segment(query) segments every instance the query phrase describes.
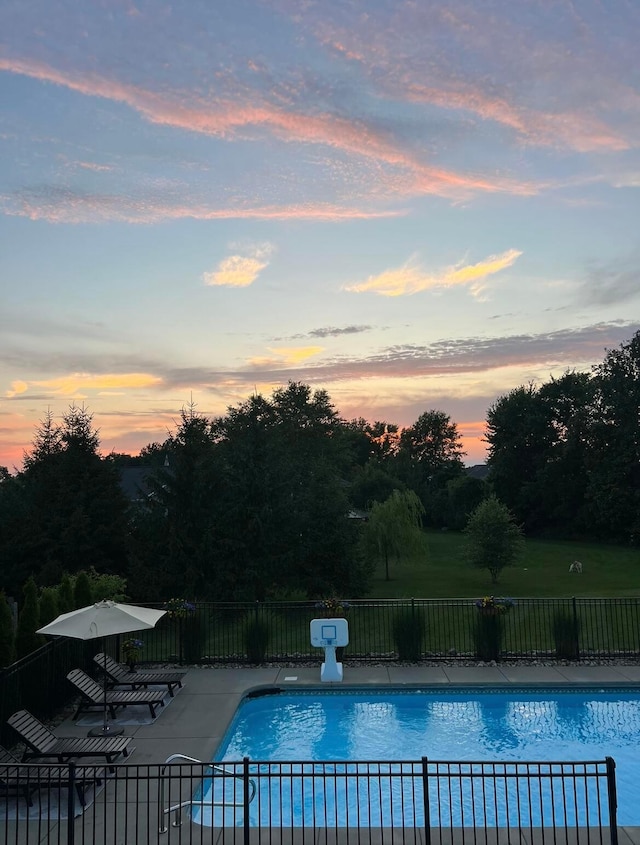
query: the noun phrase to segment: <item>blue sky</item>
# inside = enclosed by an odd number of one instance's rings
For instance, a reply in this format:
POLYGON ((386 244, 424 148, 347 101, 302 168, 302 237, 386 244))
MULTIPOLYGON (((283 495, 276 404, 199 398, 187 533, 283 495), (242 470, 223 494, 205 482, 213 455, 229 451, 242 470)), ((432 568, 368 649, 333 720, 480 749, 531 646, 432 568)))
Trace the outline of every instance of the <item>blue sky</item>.
POLYGON ((91 410, 105 450, 136 452, 148 442, 164 439, 190 400, 207 416, 294 379, 327 389, 341 415, 409 424, 430 407, 445 410, 459 426, 471 463, 484 459, 482 437, 487 407, 501 394, 522 383, 589 367, 640 329, 639 239, 640 137, 640 6, 634 2, 528 2, 243 0, 234 2, 109 0, 80 4, 67 0, 3 0, 0 14, 0 464, 17 467, 47 409, 59 418, 73 401, 91 410))

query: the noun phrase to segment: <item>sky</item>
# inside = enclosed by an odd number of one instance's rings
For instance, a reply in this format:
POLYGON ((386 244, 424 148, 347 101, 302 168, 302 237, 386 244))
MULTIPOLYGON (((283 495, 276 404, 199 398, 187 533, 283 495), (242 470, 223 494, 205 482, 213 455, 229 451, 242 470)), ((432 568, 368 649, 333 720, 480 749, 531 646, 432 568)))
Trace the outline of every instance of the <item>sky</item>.
POLYGON ((468 465, 484 461, 486 411, 499 396, 524 383, 542 383, 571 369, 587 370, 640 329, 640 3, 633 0, 313 0, 1 0, 0 19, 0 464, 17 470, 47 412, 58 421, 73 403, 91 411, 104 450, 136 454, 145 444, 166 440, 187 404, 209 417, 293 380, 326 390, 341 416, 409 425, 430 408, 447 412, 462 435, 468 465))

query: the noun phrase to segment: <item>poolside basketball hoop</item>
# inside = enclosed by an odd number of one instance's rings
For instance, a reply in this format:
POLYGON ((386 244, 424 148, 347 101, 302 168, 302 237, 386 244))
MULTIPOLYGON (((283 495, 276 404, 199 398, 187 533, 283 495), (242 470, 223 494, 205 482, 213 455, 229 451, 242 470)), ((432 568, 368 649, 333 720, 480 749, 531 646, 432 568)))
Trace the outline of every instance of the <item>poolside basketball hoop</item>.
POLYGON ((343 664, 336 661, 336 647, 343 647, 348 645, 349 640, 347 619, 341 618, 311 619, 310 630, 311 646, 325 649, 325 659, 321 666, 321 682, 341 682, 343 678, 343 664))

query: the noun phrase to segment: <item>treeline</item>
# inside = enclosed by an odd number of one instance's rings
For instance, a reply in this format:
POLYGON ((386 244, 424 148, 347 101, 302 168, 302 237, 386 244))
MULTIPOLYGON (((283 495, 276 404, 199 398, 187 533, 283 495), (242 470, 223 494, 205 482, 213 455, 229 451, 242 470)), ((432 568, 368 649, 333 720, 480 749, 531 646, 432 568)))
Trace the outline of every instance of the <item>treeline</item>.
POLYGON ((341 420, 326 391, 293 382, 267 397, 257 394, 211 420, 190 407, 184 409, 175 431, 162 443, 149 444, 137 457, 99 454, 99 436, 88 410, 72 406, 58 426, 49 413, 38 428, 21 471, 14 475, 0 468, 0 564, 4 589, 19 598, 23 584, 33 575, 40 588, 59 583, 64 575, 89 569, 126 578, 131 599, 161 601, 173 595, 222 600, 241 600, 366 595, 374 562, 362 541, 361 512, 389 499, 394 491, 413 491, 421 501, 424 526, 462 529, 478 504, 493 492, 530 532, 628 542, 639 537, 640 471, 640 332, 590 373, 569 373, 540 387, 522 386, 502 397, 488 410, 489 474, 487 482, 466 473, 457 425, 442 411, 428 410, 405 430, 385 421, 341 420), (146 480, 135 502, 123 495, 121 471, 132 466, 145 467, 146 480))
POLYGON ((387 499, 394 490, 415 490, 425 504, 427 524, 452 520, 457 510, 466 511, 482 497, 482 482, 466 477, 457 428, 442 411, 428 411, 406 430, 381 422, 343 421, 325 391, 294 382, 266 397, 256 394, 218 418, 209 419, 190 407, 184 409, 175 432, 163 443, 149 444, 136 459, 120 455, 99 456, 99 438, 88 410, 72 406, 58 426, 48 414, 39 427, 22 470, 14 476, 5 471, 0 482, 0 548, 3 586, 19 599, 23 583, 32 575, 40 586, 58 583, 65 572, 72 574, 92 566, 99 572, 125 577, 132 599, 159 600, 175 595, 222 600, 317 597, 335 594, 354 596, 367 594, 374 564, 361 542, 362 524, 357 513, 387 499), (125 498, 121 484, 121 472, 133 464, 148 468, 143 493, 135 502, 125 498))
POLYGON ((490 482, 496 494, 513 512, 528 533, 545 534, 568 538, 583 538, 636 544, 640 542, 640 331, 619 349, 608 351, 603 361, 589 372, 568 372, 537 387, 532 384, 518 387, 499 399, 488 411, 486 436, 489 443, 490 482))

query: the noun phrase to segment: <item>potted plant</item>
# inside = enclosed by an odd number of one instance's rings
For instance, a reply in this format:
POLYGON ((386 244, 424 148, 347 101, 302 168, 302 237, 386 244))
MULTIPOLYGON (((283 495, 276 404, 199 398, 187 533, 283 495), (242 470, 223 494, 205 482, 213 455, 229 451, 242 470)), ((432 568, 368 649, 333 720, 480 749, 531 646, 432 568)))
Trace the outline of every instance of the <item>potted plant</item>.
POLYGON ((206 636, 203 626, 203 620, 197 610, 195 604, 183 598, 173 598, 164 603, 168 618, 176 622, 179 657, 180 662, 195 663, 201 659, 203 647, 206 636))
POLYGON ((349 602, 339 599, 336 597, 331 597, 329 598, 320 600, 315 604, 315 608, 320 611, 323 618, 342 618, 346 617, 347 612, 350 606, 349 602))
POLYGON ((191 613, 195 612, 195 604, 192 603, 183 598, 172 598, 166 602, 164 608, 167 612, 167 617, 171 619, 176 619, 185 618, 191 613))
POLYGON ((124 662, 127 664, 130 672, 136 672, 136 665, 140 655, 140 651, 143 647, 143 641, 135 638, 128 638, 123 641, 121 649, 124 662))
POLYGON ((504 631, 503 626, 503 618, 515 604, 512 599, 492 596, 486 596, 475 601, 475 606, 477 610, 477 616, 473 630, 476 655, 478 659, 485 661, 497 661, 500 655, 504 631))

